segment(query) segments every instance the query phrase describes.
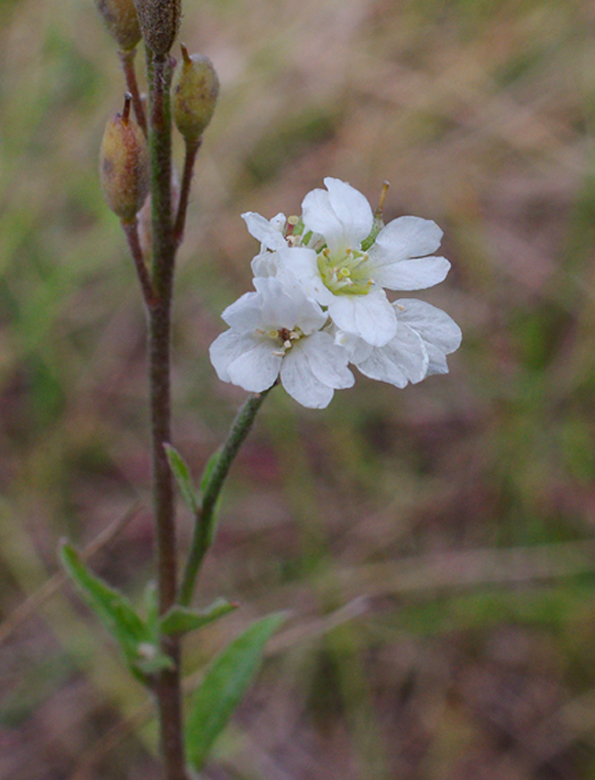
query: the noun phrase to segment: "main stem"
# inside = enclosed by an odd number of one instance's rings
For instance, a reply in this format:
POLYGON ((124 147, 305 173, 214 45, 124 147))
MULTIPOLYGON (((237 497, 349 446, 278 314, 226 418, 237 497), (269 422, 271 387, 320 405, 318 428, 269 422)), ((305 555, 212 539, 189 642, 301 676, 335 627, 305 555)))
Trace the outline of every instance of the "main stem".
MULTIPOLYGON (((150 391, 155 518, 159 598, 159 607, 161 615, 175 604, 177 592, 177 568, 174 488, 164 445, 171 442, 170 361, 172 292, 175 255, 172 215, 171 180, 171 120, 169 100, 169 88, 171 80, 171 67, 168 59, 154 57, 152 64, 151 108, 149 138, 151 161, 151 177, 153 262, 152 271, 155 302, 149 306, 150 362, 150 391)), ((165 780, 187 780, 184 752, 180 676, 180 646, 177 637, 165 637, 162 648, 172 659, 172 668, 160 673, 154 687, 159 713, 161 750, 165 766, 165 780)))

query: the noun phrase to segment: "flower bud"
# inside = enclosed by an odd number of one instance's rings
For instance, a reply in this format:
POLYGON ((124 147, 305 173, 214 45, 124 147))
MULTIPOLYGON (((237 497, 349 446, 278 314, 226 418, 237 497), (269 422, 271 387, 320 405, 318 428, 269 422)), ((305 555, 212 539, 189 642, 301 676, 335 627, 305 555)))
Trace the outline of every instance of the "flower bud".
POLYGON ((95 0, 96 7, 103 18, 108 30, 117 42, 121 50, 126 51, 134 49, 141 39, 141 32, 135 6, 133 0, 95 0))
POLYGON ((196 142, 202 135, 209 123, 214 113, 219 91, 219 81, 213 65, 208 57, 197 54, 190 56, 185 46, 182 46, 183 59, 174 83, 172 107, 174 120, 178 129, 187 142, 196 142))
POLYGON ((143 204, 149 191, 150 175, 148 145, 141 128, 130 115, 131 96, 127 93, 123 113, 117 115, 107 123, 100 150, 100 175, 102 189, 109 208, 124 222, 132 222, 143 204))
POLYGON ((181 0, 135 0, 136 8, 144 41, 157 57, 163 57, 170 51, 178 31, 181 14, 181 0))

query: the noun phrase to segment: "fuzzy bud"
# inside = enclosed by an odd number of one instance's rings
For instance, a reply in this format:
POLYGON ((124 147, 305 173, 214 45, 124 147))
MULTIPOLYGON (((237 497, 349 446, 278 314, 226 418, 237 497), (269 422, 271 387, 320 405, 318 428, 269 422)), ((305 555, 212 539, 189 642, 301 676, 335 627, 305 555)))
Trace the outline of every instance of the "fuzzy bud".
POLYGON ((144 41, 157 57, 163 57, 168 54, 173 44, 178 31, 181 15, 181 0, 134 0, 144 41))
POLYGON ((108 30, 114 38, 122 51, 129 51, 135 48, 141 39, 141 32, 135 6, 133 0, 95 0, 96 7, 103 18, 108 30))
POLYGON ((100 176, 102 189, 108 206, 124 222, 133 222, 137 213, 141 208, 149 192, 150 174, 148 144, 140 127, 130 115, 131 96, 126 94, 124 110, 107 123, 100 150, 100 176))
POLYGON ((219 81, 213 65, 208 57, 197 54, 190 56, 185 46, 181 44, 183 59, 175 78, 172 103, 174 121, 179 131, 187 142, 197 142, 212 119, 219 92, 219 81))

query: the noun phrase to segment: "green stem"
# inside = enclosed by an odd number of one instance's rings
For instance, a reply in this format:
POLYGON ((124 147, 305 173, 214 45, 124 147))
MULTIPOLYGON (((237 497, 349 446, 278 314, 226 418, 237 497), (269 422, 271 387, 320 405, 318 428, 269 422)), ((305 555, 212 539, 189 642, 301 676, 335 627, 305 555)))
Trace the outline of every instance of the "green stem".
MULTIPOLYGON (((149 311, 150 349, 150 387, 154 498, 159 600, 159 610, 162 615, 175 603, 177 592, 177 567, 174 487, 164 445, 171 442, 171 371, 170 367, 172 290, 175 258, 175 245, 173 237, 171 185, 171 152, 172 148, 170 100, 171 67, 168 59, 155 57, 149 69, 152 75, 149 138, 151 162, 152 234, 153 249, 152 282, 155 300, 149 311)), ((180 646, 177 637, 164 637, 161 648, 172 658, 174 668, 161 672, 154 686, 159 713, 161 749, 164 762, 166 780, 186 780, 182 717, 180 674, 180 646)))
POLYGON ((204 485, 200 509, 195 521, 190 551, 185 567, 178 602, 187 607, 191 601, 195 585, 203 559, 211 544, 213 535, 216 503, 232 463, 240 448, 248 435, 258 412, 264 400, 272 388, 258 394, 251 394, 235 418, 227 438, 220 451, 204 485))

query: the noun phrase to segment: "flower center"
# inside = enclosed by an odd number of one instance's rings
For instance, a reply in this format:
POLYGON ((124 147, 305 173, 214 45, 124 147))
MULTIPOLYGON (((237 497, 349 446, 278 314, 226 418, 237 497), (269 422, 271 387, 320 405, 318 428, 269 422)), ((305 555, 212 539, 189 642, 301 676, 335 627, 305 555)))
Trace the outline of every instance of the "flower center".
POLYGON ((280 348, 273 350, 275 355, 282 357, 290 350, 294 342, 300 339, 305 334, 297 327, 291 330, 286 328, 272 329, 267 333, 268 337, 274 341, 276 341, 280 348))
POLYGON ((367 253, 359 250, 347 248, 342 256, 333 256, 327 247, 319 253, 317 263, 324 284, 333 294, 360 295, 366 295, 375 283, 369 276, 367 264, 369 258, 367 253))

